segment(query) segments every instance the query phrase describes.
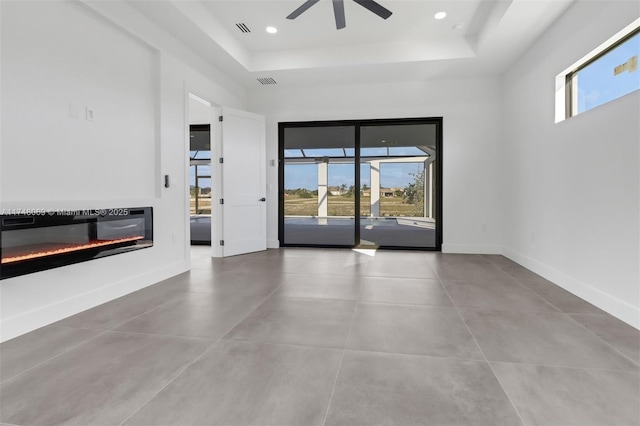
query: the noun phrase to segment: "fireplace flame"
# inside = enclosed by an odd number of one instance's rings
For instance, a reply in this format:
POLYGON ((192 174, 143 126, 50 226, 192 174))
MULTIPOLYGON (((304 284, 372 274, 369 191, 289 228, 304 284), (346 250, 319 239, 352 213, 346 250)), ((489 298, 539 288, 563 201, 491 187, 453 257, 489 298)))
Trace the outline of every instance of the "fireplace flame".
POLYGON ((143 235, 110 240, 99 240, 84 244, 69 246, 53 249, 49 249, 37 252, 3 258, 0 261, 1 264, 6 264, 45 257, 53 255, 63 254, 106 246, 139 240, 144 238, 143 235))

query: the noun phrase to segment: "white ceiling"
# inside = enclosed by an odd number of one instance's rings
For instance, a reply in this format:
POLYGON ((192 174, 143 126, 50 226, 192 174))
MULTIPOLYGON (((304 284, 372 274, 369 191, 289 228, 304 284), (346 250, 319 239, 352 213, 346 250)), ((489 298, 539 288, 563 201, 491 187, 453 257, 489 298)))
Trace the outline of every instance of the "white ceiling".
POLYGON ((285 18, 306 0, 129 0, 128 3, 248 89, 262 87, 256 78, 271 77, 282 87, 321 84, 345 84, 369 82, 390 82, 436 78, 454 78, 500 74, 575 0, 377 0, 393 13, 388 19, 384 20, 351 0, 344 0, 346 28, 337 31, 331 0, 321 0, 293 21, 285 18), (442 20, 434 20, 434 13, 445 10, 447 17, 442 20), (236 27, 241 22, 252 31, 244 34, 236 27), (265 32, 267 25, 278 28, 276 35, 265 32))

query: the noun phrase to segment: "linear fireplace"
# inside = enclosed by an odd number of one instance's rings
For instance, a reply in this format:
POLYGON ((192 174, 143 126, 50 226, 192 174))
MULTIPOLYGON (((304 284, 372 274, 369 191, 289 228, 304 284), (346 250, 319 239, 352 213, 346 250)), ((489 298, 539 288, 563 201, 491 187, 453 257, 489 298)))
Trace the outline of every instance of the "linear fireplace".
POLYGON ((60 210, 46 211, 34 210, 32 214, 18 214, 0 215, 0 280, 49 269, 153 246, 153 220, 151 206, 142 208, 124 208, 97 210, 68 211, 60 210))

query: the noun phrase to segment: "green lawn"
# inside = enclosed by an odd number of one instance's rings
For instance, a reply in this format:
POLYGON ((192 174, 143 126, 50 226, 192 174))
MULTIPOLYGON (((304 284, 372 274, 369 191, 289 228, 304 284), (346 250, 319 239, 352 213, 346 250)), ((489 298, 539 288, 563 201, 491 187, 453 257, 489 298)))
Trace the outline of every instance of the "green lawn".
MULTIPOLYGON (((301 198, 296 196, 288 195, 285 199, 285 216, 318 216, 318 200, 317 196, 310 198, 301 198)), ((415 205, 404 203, 402 197, 391 197, 387 198, 381 198, 381 216, 422 216, 415 213, 419 210, 415 205)), ((339 196, 329 196, 328 201, 328 216, 354 216, 354 209, 355 205, 353 197, 339 196)), ((370 215, 370 197, 361 196, 361 216, 366 216, 370 215)))
POLYGON ((211 197, 203 198, 198 199, 198 211, 196 211, 195 204, 195 200, 194 196, 191 196, 190 201, 190 214, 211 214, 211 197))
MULTIPOLYGON (((285 199, 285 216, 318 216, 318 200, 317 196, 310 198, 302 198, 295 196, 288 195, 285 199)), ((404 203, 402 197, 392 197, 388 198, 381 198, 381 216, 422 216, 415 213, 419 210, 415 205, 404 203)), ((354 198, 343 196, 329 196, 328 203, 328 212, 329 216, 354 216, 354 198)), ((191 214, 211 214, 211 198, 199 199, 199 211, 195 212, 195 201, 192 196, 190 205, 191 214)), ((370 197, 361 196, 361 216, 370 216, 370 197)))

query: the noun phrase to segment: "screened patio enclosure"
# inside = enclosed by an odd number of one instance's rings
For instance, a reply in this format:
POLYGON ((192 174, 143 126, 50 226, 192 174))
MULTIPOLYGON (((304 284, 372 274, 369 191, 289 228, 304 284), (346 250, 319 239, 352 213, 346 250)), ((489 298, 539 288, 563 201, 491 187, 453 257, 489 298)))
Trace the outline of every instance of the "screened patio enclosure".
POLYGON ((440 119, 407 119, 341 122, 280 123, 280 195, 280 241, 283 246, 305 246, 374 247, 440 249, 441 242, 439 226, 440 119))
POLYGON ((204 124, 202 125, 190 125, 189 177, 190 184, 189 189, 190 198, 189 202, 190 224, 190 236, 191 244, 200 244, 211 245, 211 204, 212 186, 210 132, 210 124, 204 124))

